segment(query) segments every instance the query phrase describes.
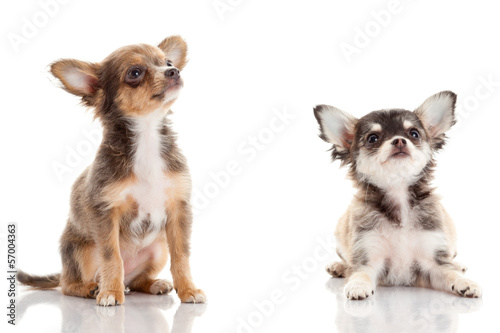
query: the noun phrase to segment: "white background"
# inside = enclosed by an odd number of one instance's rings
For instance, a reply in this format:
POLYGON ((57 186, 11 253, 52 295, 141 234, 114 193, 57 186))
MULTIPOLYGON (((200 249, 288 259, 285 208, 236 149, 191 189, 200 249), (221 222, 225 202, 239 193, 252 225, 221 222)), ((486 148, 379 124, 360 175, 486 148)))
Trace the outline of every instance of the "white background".
MULTIPOLYGON (((500 248, 498 238, 498 137, 500 81, 498 34, 500 23, 495 1, 458 2, 454 1, 266 1, 262 0, 182 1, 67 1, 47 9, 46 1, 2 1, 2 39, 1 68, 2 114, 0 137, 3 158, 0 166, 2 250, 6 252, 5 238, 7 222, 18 222, 18 263, 25 271, 42 274, 60 271, 58 240, 68 215, 70 186, 79 174, 92 160, 97 147, 83 134, 101 127, 73 96, 60 89, 47 72, 50 63, 62 57, 98 62, 119 46, 136 43, 156 44, 169 35, 181 34, 188 43, 190 61, 183 72, 185 87, 173 109, 174 128, 179 133, 179 144, 189 161, 198 208, 193 227, 191 265, 196 284, 207 292, 209 304, 202 308, 181 308, 176 294, 159 301, 145 296, 145 304, 159 306, 160 323, 149 319, 146 305, 133 321, 123 311, 133 308, 138 295, 131 295, 114 319, 112 312, 104 316, 91 300, 77 300, 80 312, 96 316, 95 326, 110 320, 113 332, 144 323, 159 330, 190 331, 178 326, 185 317, 173 313, 196 312, 192 332, 282 332, 286 331, 349 332, 362 325, 365 331, 439 331, 468 332, 478 327, 491 327, 500 309, 496 297, 499 270, 497 260, 500 248), (450 142, 439 156, 435 183, 450 214, 455 218, 458 231, 459 260, 469 267, 468 275, 485 287, 483 300, 458 300, 436 293, 408 288, 380 289, 373 301, 354 305, 335 295, 344 283, 330 279, 322 268, 336 257, 319 246, 333 234, 335 223, 346 208, 352 196, 352 188, 339 164, 330 164, 329 145, 320 140, 312 109, 315 104, 332 104, 358 116, 377 109, 395 107, 413 110, 427 97, 444 89, 458 93, 459 124, 450 132, 450 142), (68 165, 67 158, 75 163, 59 177, 53 165, 68 165), (228 164, 238 164, 237 175, 221 176, 228 164), (358 49, 347 58, 340 46, 349 44, 358 49), (80 160, 71 160, 69 151, 79 151, 80 160), (276 113, 292 115, 285 122, 276 117, 276 113), (216 186, 212 175, 216 174, 225 179, 216 186), (271 294, 282 295, 270 306, 271 294), (24 38, 21 44, 13 45, 12 38, 24 38), (226 10, 214 8, 216 3, 227 5, 226 10), (35 31, 26 27, 30 24, 39 24, 35 31)), ((33 305, 18 322, 17 331, 59 331, 62 320, 72 320, 73 297, 66 304, 52 291, 34 295, 44 305, 33 305)), ((35 303, 26 289, 22 289, 18 302, 35 303)), ((5 281, 2 277, 2 307, 7 303, 5 281)), ((3 310, 0 317, 4 328, 7 320, 3 310)), ((169 278, 168 266, 161 275, 169 278)))

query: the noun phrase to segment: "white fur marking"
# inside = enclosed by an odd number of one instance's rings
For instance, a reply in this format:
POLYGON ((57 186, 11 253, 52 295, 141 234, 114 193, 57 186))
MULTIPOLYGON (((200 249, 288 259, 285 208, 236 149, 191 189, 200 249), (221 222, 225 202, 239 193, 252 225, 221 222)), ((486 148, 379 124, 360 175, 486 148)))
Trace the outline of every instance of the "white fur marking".
POLYGON ((408 120, 405 120, 403 124, 404 128, 407 130, 415 126, 414 125, 414 124, 408 120))
POLYGON ((381 125, 377 123, 373 123, 371 128, 371 132, 380 132, 382 131, 382 127, 381 125))
POLYGON ((134 171, 137 177, 138 182, 126 189, 125 197, 130 194, 136 201, 138 205, 138 216, 131 224, 131 230, 134 234, 138 235, 144 231, 142 221, 149 217, 150 223, 148 233, 141 243, 142 246, 147 246, 156 238, 157 234, 166 223, 166 210, 165 206, 166 196, 165 189, 170 185, 168 179, 164 176, 165 166, 161 153, 161 143, 160 130, 164 115, 163 111, 159 109, 147 115, 134 119, 134 131, 137 137, 136 146, 136 151, 134 157, 134 171))
POLYGON ((410 156, 408 157, 396 159, 390 157, 393 147, 390 143, 401 136, 394 136, 384 142, 375 155, 368 155, 365 149, 360 149, 360 154, 357 159, 357 171, 361 177, 368 180, 377 186, 385 190, 404 187, 405 188, 416 181, 422 170, 431 158, 431 151, 428 143, 423 142, 420 147, 416 147, 410 140, 406 140, 410 156))
POLYGON ((386 259, 390 259, 390 266, 389 273, 385 281, 388 285, 409 285, 412 281, 414 277, 412 267, 416 261, 424 272, 435 266, 434 257, 436 250, 446 248, 447 242, 445 235, 442 231, 424 231, 415 229, 410 227, 402 228, 395 228, 389 225, 383 225, 383 226, 366 234, 361 242, 360 246, 366 250, 370 257, 369 262, 383 263, 386 259))

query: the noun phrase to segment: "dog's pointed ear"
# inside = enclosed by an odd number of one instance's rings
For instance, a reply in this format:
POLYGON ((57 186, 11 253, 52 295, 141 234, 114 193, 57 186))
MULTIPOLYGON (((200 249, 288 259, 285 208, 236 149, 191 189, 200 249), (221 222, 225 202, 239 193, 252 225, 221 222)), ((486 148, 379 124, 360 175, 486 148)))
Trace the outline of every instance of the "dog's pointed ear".
POLYGON ((185 41, 179 36, 171 36, 164 39, 158 46, 165 54, 168 60, 170 60, 177 69, 182 70, 187 62, 187 45, 185 41))
POLYGON ((324 105, 317 105, 314 109, 314 114, 320 126, 320 138, 327 142, 333 144, 332 155, 333 159, 340 159, 344 162, 349 153, 354 137, 355 126, 357 121, 357 119, 348 113, 345 112, 332 106, 324 105))
POLYGON ((418 107, 415 111, 416 114, 422 122, 429 134, 434 138, 443 136, 456 122, 454 113, 457 98, 456 94, 450 91, 442 91, 426 99, 421 106, 418 107))
POLYGON ((60 80, 65 90, 73 94, 82 97, 83 102, 93 107, 93 103, 96 92, 99 88, 99 81, 97 72, 99 67, 98 64, 71 59, 62 59, 51 64, 50 70, 53 75, 60 80))

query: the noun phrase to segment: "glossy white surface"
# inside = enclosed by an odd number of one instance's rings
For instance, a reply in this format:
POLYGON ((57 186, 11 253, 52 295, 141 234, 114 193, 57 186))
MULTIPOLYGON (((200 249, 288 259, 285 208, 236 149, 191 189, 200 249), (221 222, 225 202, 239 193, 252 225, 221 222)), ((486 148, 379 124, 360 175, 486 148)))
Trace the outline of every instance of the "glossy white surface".
MULTIPOLYGON (((180 1, 25 0, 1 1, 2 53, 0 144, 0 309, 0 332, 193 332, 198 333, 315 332, 439 332, 468 333, 498 331, 500 267, 499 167, 498 138, 500 119, 500 56, 498 6, 495 1, 376 0, 354 1, 226 0, 180 1), (193 204, 196 209, 193 227, 191 264, 194 281, 208 295, 208 305, 180 304, 177 296, 128 295, 123 306, 102 309, 91 300, 63 296, 57 291, 17 290, 18 326, 7 325, 6 244, 6 222, 18 223, 17 266, 27 272, 42 275, 61 271, 59 240, 68 215, 70 189, 75 179, 92 161, 101 137, 99 125, 77 100, 49 79, 48 64, 62 57, 98 62, 119 47, 136 43, 156 44, 169 35, 181 34, 188 43, 190 61, 182 72, 185 84, 170 116, 193 177, 193 204), (483 299, 463 299, 435 291, 410 288, 379 288, 373 298, 363 302, 350 302, 340 294, 344 280, 331 280, 322 268, 335 259, 334 225, 352 199, 352 183, 346 179, 346 169, 330 162, 329 145, 318 138, 318 127, 312 108, 321 103, 334 105, 358 117, 376 109, 396 107, 413 110, 431 95, 442 90, 457 92, 457 123, 449 133, 449 141, 438 159, 435 185, 457 227, 458 260, 470 268, 466 275, 484 288, 483 299), (40 26, 15 49, 7 36, 23 34, 23 25, 36 19, 40 26), (358 45, 348 61, 340 46, 358 45), (61 3, 44 19, 44 3, 61 3), (391 6, 399 8, 388 18, 381 17, 391 6), (371 28, 369 41, 359 34, 371 28)), ((168 265, 159 277, 171 279, 168 265)))
POLYGON ((132 294, 127 296, 126 305, 113 307, 103 307, 95 305, 93 300, 64 296, 58 291, 32 291, 26 293, 19 303, 19 317, 20 321, 18 328, 25 332, 33 331, 42 332, 96 332, 100 331, 115 332, 190 332, 195 318, 200 316, 206 311, 206 305, 183 304, 177 308, 173 297, 169 295, 153 297, 145 294, 132 294), (45 320, 37 321, 41 317, 45 317, 45 320), (173 319, 168 317, 174 312, 173 319))
POLYGON ((217 294, 212 295, 213 302, 206 304, 181 304, 175 295, 158 296, 135 293, 127 295, 125 304, 117 307, 101 307, 94 304, 94 300, 63 296, 59 291, 32 291, 24 290, 19 301, 17 332, 166 332, 179 333, 212 332, 318 332, 361 332, 365 333, 380 332, 470 332, 476 327, 486 328, 493 324, 498 305, 479 299, 466 299, 428 289, 398 287, 378 288, 376 295, 365 301, 351 301, 343 296, 344 279, 328 279, 324 272, 316 272, 309 282, 297 292, 290 292, 282 297, 284 303, 271 305, 268 300, 255 298, 233 302, 217 300, 217 294), (254 307, 245 314, 240 311, 244 302, 254 303, 254 307))

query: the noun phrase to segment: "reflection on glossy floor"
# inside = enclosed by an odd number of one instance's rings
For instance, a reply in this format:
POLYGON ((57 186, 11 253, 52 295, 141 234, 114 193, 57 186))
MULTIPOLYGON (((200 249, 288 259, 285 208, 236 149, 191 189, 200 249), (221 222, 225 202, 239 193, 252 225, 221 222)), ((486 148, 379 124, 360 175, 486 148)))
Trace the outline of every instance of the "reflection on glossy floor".
POLYGON ((156 296, 139 293, 127 295, 126 302, 123 306, 107 307, 96 306, 94 300, 64 296, 58 291, 27 291, 25 295, 19 300, 18 326, 22 331, 41 332, 130 332, 191 332, 193 321, 204 313, 206 308, 206 304, 182 304, 178 305, 172 322, 168 322, 165 311, 171 309, 175 303, 173 295, 156 296), (30 316, 29 312, 41 311, 50 314, 44 322, 24 320, 24 316, 30 316), (59 329, 53 314, 46 310, 47 305, 60 309, 62 316, 59 329))
POLYGON ((362 332, 366 333, 375 332, 457 332, 460 314, 469 313, 482 309, 482 299, 475 299, 461 298, 454 295, 428 289, 420 288, 392 287, 378 287, 376 296, 363 301, 350 301, 344 295, 343 291, 344 283, 343 279, 332 279, 326 283, 326 288, 336 295, 337 303, 336 325, 339 332, 362 332))
POLYGON ((471 327, 485 327, 485 319, 492 321, 491 311, 485 311, 482 299, 468 299, 428 289, 397 287, 379 287, 375 296, 363 301, 349 301, 343 294, 344 279, 325 278, 319 271, 298 291, 287 295, 284 304, 275 304, 272 311, 255 295, 233 302, 228 299, 213 297, 214 302, 207 304, 181 304, 176 295, 157 296, 138 293, 128 294, 124 305, 113 307, 97 307, 93 300, 64 296, 58 291, 36 291, 23 288, 18 303, 18 319, 17 332, 172 332, 176 333, 207 332, 235 332, 242 333, 265 332, 364 332, 469 332, 471 327), (258 308, 247 306, 256 302, 261 304, 260 316, 258 308), (241 326, 241 318, 245 319, 254 318, 241 326))

